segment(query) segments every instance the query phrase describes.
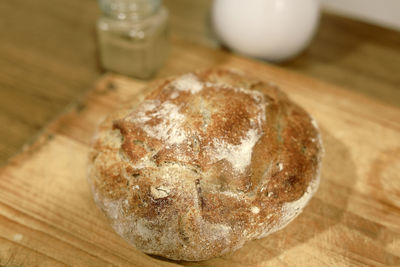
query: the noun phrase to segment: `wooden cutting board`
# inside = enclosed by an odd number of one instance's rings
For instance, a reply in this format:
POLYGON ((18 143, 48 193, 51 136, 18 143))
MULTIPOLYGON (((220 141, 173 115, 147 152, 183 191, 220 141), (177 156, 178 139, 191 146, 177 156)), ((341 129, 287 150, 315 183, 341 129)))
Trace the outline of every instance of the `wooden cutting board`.
POLYGON ((66 264, 76 266, 166 266, 170 265, 245 266, 286 265, 293 266, 400 265, 400 109, 389 107, 353 93, 271 66, 218 51, 175 41, 167 64, 160 74, 161 77, 210 66, 224 66, 237 69, 266 81, 275 83, 312 114, 320 124, 326 150, 323 166, 320 189, 301 215, 286 228, 266 238, 250 242, 235 253, 204 262, 175 262, 143 254, 130 246, 113 231, 102 214, 94 204, 86 179, 86 162, 89 143, 95 127, 102 117, 128 99, 140 100, 142 87, 147 84, 115 75, 105 75, 80 103, 74 106, 47 127, 34 143, 13 159, 0 172, 0 265, 21 266, 56 266, 66 264))

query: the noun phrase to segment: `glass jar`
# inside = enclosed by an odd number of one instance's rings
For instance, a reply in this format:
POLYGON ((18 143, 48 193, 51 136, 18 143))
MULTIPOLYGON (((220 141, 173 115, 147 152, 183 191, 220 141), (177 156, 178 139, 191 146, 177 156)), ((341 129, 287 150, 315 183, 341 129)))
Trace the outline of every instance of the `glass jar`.
POLYGON ((141 79, 147 79, 152 77, 161 66, 166 57, 168 42, 168 31, 167 26, 168 16, 168 12, 166 8, 162 6, 161 0, 99 0, 99 4, 102 11, 102 14, 98 20, 97 27, 101 63, 104 68, 111 71, 141 79))

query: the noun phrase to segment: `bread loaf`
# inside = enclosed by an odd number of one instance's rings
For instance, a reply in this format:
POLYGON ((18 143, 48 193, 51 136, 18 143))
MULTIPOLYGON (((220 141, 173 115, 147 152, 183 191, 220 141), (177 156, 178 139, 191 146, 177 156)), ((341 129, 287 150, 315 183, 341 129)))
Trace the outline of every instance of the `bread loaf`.
POLYGON ((146 253, 158 255, 177 260, 203 260, 236 250, 250 240, 264 237, 284 227, 300 213, 318 187, 322 147, 321 139, 316 123, 307 112, 293 102, 277 87, 228 70, 219 69, 186 74, 159 82, 141 103, 118 112, 110 116, 99 126, 90 155, 89 180, 97 205, 104 211, 116 232, 138 249, 146 253))

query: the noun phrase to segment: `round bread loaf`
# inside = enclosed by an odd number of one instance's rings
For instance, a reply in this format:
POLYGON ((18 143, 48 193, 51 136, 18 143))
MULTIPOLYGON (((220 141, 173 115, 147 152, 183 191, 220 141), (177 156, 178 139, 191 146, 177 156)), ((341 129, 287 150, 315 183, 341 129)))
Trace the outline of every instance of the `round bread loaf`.
POLYGON ((274 86, 231 71, 218 69, 187 74, 166 80, 156 85, 141 103, 112 115, 101 124, 95 137, 90 157, 89 180, 97 204, 110 220, 116 232, 138 249, 146 253, 164 256, 171 259, 196 261, 218 256, 238 249, 247 241, 263 237, 284 227, 300 213, 318 187, 322 145, 316 122, 300 107, 289 100, 285 93, 274 86))

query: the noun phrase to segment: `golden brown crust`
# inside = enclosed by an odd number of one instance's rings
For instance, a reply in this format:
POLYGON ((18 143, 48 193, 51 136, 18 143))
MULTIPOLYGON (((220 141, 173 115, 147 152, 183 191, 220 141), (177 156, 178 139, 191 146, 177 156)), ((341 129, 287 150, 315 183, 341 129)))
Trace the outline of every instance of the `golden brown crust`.
POLYGON ((312 118, 301 108, 289 100, 287 96, 276 87, 260 81, 248 78, 231 71, 219 69, 188 74, 162 82, 138 106, 116 113, 103 122, 94 141, 91 157, 89 181, 92 186, 96 201, 111 220, 116 231, 135 246, 145 252, 164 256, 172 259, 201 260, 220 255, 241 247, 245 241, 262 237, 283 227, 297 215, 308 201, 318 186, 322 146, 318 130, 312 118))

